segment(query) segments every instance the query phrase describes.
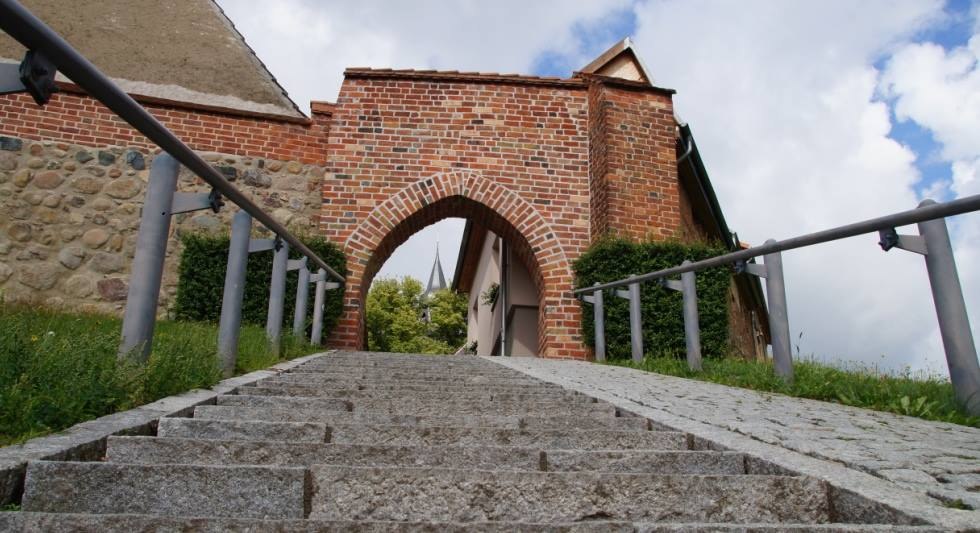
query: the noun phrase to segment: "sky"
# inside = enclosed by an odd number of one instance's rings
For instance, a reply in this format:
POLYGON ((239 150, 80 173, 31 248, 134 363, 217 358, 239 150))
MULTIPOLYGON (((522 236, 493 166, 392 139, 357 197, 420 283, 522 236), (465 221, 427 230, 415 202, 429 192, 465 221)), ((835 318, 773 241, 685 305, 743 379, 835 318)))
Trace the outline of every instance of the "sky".
MULTIPOLYGON (((827 0, 823 2, 686 0, 390 1, 337 2, 312 0, 218 0, 245 38, 302 109, 312 100, 335 100, 345 66, 495 71, 567 76, 624 36, 631 36, 656 85, 676 89, 675 113, 691 126, 728 223, 744 242, 757 245, 769 238, 780 239, 915 207, 924 197, 944 201, 980 192, 980 3, 957 0, 827 0)), ((873 234, 783 254, 791 329, 800 354, 834 362, 856 361, 889 369, 945 373, 945 361, 922 257, 901 250, 881 251, 873 234)), ((447 277, 452 275, 462 222, 449 219, 420 232, 395 253, 380 274, 427 277, 438 240, 447 277)), ((948 220, 975 337, 980 323, 980 213, 948 220)))

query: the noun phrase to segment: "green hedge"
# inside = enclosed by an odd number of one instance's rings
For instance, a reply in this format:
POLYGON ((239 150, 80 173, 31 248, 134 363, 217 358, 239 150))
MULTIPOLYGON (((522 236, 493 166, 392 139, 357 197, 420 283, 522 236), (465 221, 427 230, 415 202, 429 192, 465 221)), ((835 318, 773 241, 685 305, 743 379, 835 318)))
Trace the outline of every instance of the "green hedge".
MULTIPOLYGON (((574 263, 577 288, 589 286, 596 282, 607 282, 679 265, 685 259, 695 261, 725 253, 725 249, 714 245, 668 241, 636 243, 622 238, 606 238, 597 242, 574 263)), ((685 347, 681 293, 660 287, 652 281, 641 284, 644 350, 648 354, 684 357, 685 347)), ((729 352, 728 293, 731 280, 731 269, 721 267, 699 272, 697 276, 702 352, 705 357, 722 357, 729 352)), ((604 298, 607 354, 610 359, 629 358, 631 354, 628 305, 627 300, 615 297, 607 292, 604 298)), ((594 322, 591 304, 583 304, 583 332, 587 343, 594 347, 594 322)))
MULTIPOLYGON (((172 312, 177 320, 214 321, 219 320, 229 243, 229 237, 190 233, 182 235, 183 251, 180 264, 177 292, 172 312)), ((249 254, 243 309, 243 322, 264 325, 266 321, 269 283, 271 275, 273 251, 249 254)), ((336 271, 342 274, 346 274, 346 257, 338 246, 320 237, 302 239, 305 244, 322 258, 336 271)), ((336 324, 342 311, 343 290, 327 290, 325 301, 324 324, 324 337, 328 334, 336 324)), ((287 275, 286 293, 283 319, 285 331, 291 331, 297 279, 294 271, 287 275)), ((312 319, 315 286, 311 285, 307 315, 307 329, 308 333, 312 319)), ((290 250, 290 258, 296 259, 301 256, 294 250, 290 250)))

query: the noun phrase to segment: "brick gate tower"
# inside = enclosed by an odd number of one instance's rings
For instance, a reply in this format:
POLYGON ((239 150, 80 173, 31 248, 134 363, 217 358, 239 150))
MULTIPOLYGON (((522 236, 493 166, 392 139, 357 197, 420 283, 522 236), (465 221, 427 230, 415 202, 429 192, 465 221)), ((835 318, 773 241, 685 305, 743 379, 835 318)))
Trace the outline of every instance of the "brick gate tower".
POLYGON ((573 287, 572 263, 596 237, 609 233, 636 239, 683 237, 700 234, 731 240, 715 201, 693 205, 677 166, 687 144, 672 109, 672 90, 655 86, 627 38, 568 79, 507 74, 348 68, 336 104, 313 103, 314 120, 329 122, 328 173, 324 181, 320 229, 330 239, 344 244, 349 270, 343 318, 331 341, 338 347, 365 349, 363 304, 372 279, 395 248, 420 229, 450 216, 473 220, 506 240, 533 280, 538 294, 538 354, 545 357, 586 358, 589 354, 581 339, 580 304, 568 293, 573 287))

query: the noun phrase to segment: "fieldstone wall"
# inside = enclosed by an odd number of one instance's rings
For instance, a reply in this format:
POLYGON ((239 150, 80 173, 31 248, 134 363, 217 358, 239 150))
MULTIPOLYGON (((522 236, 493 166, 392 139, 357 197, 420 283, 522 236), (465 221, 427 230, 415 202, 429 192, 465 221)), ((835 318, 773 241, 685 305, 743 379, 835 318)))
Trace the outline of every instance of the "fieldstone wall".
MULTIPOLYGON (((145 188, 153 155, 145 149, 114 146, 92 147, 48 141, 31 141, 14 137, 0 137, 0 300, 7 302, 29 302, 86 312, 122 313, 127 294, 130 263, 134 252, 145 188)), ((293 161, 279 161, 239 155, 204 153, 203 157, 290 230, 299 234, 312 234, 316 227, 324 167, 293 161)), ((208 210, 174 216, 159 310, 164 315, 176 291, 181 233, 191 231, 228 233, 232 214, 238 209, 230 203, 216 214, 208 210)), ((211 188, 187 170, 182 169, 177 190, 188 192, 207 192, 211 188)))

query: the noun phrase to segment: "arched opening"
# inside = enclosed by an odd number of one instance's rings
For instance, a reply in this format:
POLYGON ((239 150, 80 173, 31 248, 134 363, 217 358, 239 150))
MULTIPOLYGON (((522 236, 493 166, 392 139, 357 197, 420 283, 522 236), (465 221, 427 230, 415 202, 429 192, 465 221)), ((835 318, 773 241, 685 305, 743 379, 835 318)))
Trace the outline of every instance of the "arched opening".
MULTIPOLYGON (((452 274, 452 288, 467 294, 467 322, 466 343, 470 350, 480 355, 537 355, 544 330, 539 304, 543 295, 543 276, 531 245, 521 232, 503 216, 481 203, 460 195, 452 195, 426 205, 397 224, 382 239, 366 263, 360 287, 359 301, 366 303, 362 322, 366 321, 369 290, 376 276, 398 247, 422 230, 448 218, 466 219, 466 228, 461 249, 445 250, 458 255, 459 263, 452 274), (494 299, 488 302, 485 296, 494 285, 494 299)), ((368 346, 368 331, 365 323, 362 342, 368 346)))
POLYGON ((438 174, 417 181, 391 193, 365 213, 344 240, 349 272, 345 286, 345 312, 331 338, 331 345, 346 349, 365 349, 364 299, 370 283, 392 251, 421 228, 448 217, 460 217, 479 223, 511 244, 513 261, 526 267, 539 303, 538 324, 538 354, 545 357, 584 359, 590 354, 582 342, 580 327, 581 306, 570 293, 574 282, 570 264, 559 234, 552 225, 531 203, 508 187, 474 172, 463 170, 438 174))

